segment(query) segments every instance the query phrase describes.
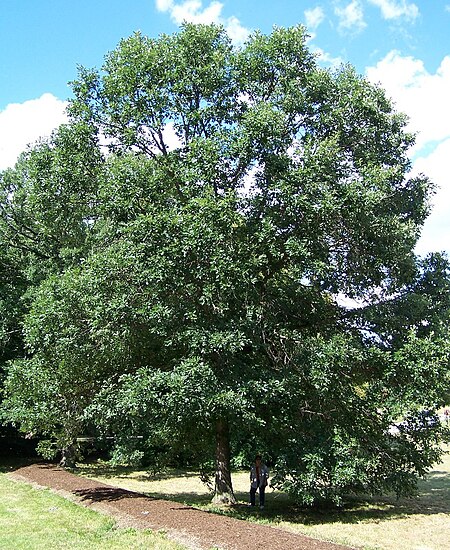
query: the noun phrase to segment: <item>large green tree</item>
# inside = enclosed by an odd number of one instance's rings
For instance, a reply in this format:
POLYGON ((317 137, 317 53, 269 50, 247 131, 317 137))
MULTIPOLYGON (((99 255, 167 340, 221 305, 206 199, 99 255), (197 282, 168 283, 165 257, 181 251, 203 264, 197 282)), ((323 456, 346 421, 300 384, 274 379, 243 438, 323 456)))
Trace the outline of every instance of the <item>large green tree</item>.
POLYGON ((69 110, 72 121, 49 141, 26 154, 15 168, 2 175, 4 193, 3 240, 9 247, 20 245, 26 259, 30 300, 24 319, 25 356, 9 366, 4 414, 13 421, 56 438, 59 446, 72 449, 77 437, 90 426, 117 437, 118 450, 184 453, 201 463, 215 446, 216 466, 215 493, 218 500, 234 502, 229 463, 234 445, 252 451, 264 449, 274 463, 273 483, 306 503, 339 499, 347 492, 396 490, 399 495, 412 492, 415 482, 439 456, 445 430, 433 421, 433 411, 443 404, 448 383, 448 301, 449 267, 445 257, 416 258, 413 251, 426 215, 433 186, 425 176, 410 177, 407 151, 414 138, 405 131, 406 118, 396 112, 384 92, 346 66, 336 71, 322 70, 306 47, 304 28, 276 29, 268 36, 255 32, 243 47, 235 50, 222 27, 186 25, 178 34, 151 39, 135 33, 107 56, 101 71, 81 69, 69 110))

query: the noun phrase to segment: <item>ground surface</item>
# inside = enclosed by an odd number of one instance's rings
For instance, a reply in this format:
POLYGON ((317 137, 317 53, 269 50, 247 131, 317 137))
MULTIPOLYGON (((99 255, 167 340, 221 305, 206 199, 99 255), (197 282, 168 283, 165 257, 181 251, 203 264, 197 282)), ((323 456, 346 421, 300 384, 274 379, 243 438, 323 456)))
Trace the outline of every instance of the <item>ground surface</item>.
POLYGON ((172 538, 195 550, 208 550, 212 548, 218 548, 226 550, 248 550, 258 548, 269 550, 349 550, 345 547, 327 542, 319 541, 300 535, 289 533, 273 527, 248 523, 244 521, 202 511, 175 502, 146 497, 141 494, 110 486, 90 479, 82 478, 53 465, 43 464, 34 464, 16 470, 10 477, 52 489, 82 504, 114 516, 120 525, 138 528, 147 528, 155 530, 164 530, 172 538))

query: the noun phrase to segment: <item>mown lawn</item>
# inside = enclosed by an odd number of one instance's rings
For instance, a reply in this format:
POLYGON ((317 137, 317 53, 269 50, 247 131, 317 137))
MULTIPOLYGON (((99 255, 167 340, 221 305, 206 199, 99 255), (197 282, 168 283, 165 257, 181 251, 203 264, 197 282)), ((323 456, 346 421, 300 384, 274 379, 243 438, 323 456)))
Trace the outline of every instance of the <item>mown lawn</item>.
POLYGON ((183 550, 183 547, 169 540, 161 533, 154 533, 148 530, 122 529, 116 527, 114 520, 92 510, 87 509, 47 490, 34 488, 27 484, 11 480, 6 475, 7 467, 0 467, 0 550, 125 550, 145 549, 156 550, 183 550))
POLYGON ((239 505, 232 508, 216 509, 210 503, 210 495, 195 473, 169 471, 163 474, 153 475, 143 470, 135 470, 124 468, 113 468, 101 463, 80 467, 79 473, 106 483, 160 497, 175 500, 201 508, 257 522, 276 525, 288 530, 305 534, 319 539, 328 540, 369 550, 450 550, 450 455, 446 454, 443 463, 437 466, 420 485, 420 494, 418 498, 397 500, 393 497, 358 499, 350 499, 344 509, 331 511, 312 511, 298 510, 286 496, 276 491, 267 491, 266 509, 262 512, 248 508, 248 472, 236 472, 232 478, 239 505))

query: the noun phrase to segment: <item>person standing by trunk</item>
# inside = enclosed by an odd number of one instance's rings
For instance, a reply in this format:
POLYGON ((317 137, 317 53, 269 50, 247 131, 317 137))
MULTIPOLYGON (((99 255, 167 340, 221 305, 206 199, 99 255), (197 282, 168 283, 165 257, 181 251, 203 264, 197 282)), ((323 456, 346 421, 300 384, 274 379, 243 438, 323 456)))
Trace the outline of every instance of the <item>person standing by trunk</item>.
POLYGON ((250 502, 251 506, 255 506, 256 502, 256 492, 259 488, 259 501, 260 509, 264 509, 265 501, 265 489, 268 484, 269 471, 266 465, 262 463, 262 459, 260 455, 256 455, 254 464, 252 465, 250 473, 250 480, 251 484, 250 491, 250 502))

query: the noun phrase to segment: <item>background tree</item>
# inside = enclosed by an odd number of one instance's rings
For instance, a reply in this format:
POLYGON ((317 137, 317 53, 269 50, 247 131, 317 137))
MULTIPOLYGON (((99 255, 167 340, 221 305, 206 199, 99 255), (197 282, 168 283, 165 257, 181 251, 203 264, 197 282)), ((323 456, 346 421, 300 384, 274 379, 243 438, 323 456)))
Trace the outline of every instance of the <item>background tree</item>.
MULTIPOLYGON (((51 400, 58 400, 56 390, 52 391, 57 378, 46 379, 41 371, 41 361, 32 359, 35 349, 32 345, 24 345, 23 318, 27 315, 36 297, 35 293, 40 284, 70 268, 72 265, 78 265, 90 250, 90 238, 96 218, 95 207, 96 207, 95 193, 97 192, 96 174, 101 168, 104 160, 97 145, 96 134, 83 123, 61 126, 49 140, 38 143, 22 154, 14 169, 7 169, 0 175, 0 241, 2 246, 2 277, 0 282, 1 305, 3 314, 3 368, 7 370, 7 363, 17 357, 18 363, 16 363, 21 379, 16 381, 17 387, 14 394, 17 395, 15 413, 10 417, 16 423, 21 423, 22 430, 31 433, 45 432, 43 426, 53 425, 61 411, 51 400), (24 368, 18 366, 21 360, 25 359, 24 368), (28 411, 22 415, 17 410, 28 411)), ((71 399, 72 388, 63 398, 69 402, 71 399)), ((59 448, 70 449, 64 444, 59 448)))
MULTIPOLYGON (((15 358, 21 357, 23 353, 23 341, 21 332, 19 322, 23 314, 24 306, 22 302, 22 296, 26 287, 23 279, 17 267, 17 258, 3 249, 0 253, 0 403, 2 399, 4 379, 6 375, 5 369, 7 362, 15 358)), ((8 442, 12 443, 13 439, 17 438, 17 431, 13 429, 10 425, 0 427, 0 437, 11 438, 8 442)))
POLYGON ((445 430, 432 420, 433 411, 443 403, 448 381, 448 263, 441 255, 419 260, 412 252, 427 214, 432 185, 425 176, 410 177, 407 150, 414 138, 405 131, 405 117, 395 112, 384 92, 345 66, 334 72, 319 68, 305 45, 304 28, 276 29, 268 36, 255 32, 241 49, 234 49, 222 27, 186 25, 179 34, 151 39, 135 33, 107 55, 102 71, 81 69, 70 108, 71 123, 4 175, 4 239, 17 229, 28 259, 53 251, 40 267, 24 323, 26 357, 10 366, 4 412, 11 419, 55 437, 59 448, 72 443, 88 424, 117 437, 117 452, 144 453, 163 449, 203 464, 215 446, 215 494, 218 501, 234 502, 230 471, 232 448, 243 444, 249 455, 264 448, 274 464, 274 485, 293 494, 300 502, 338 501, 348 492, 396 490, 398 494, 411 493, 417 480, 438 457, 445 430), (58 198, 47 211, 29 207, 41 197, 58 198), (364 307, 345 309, 343 298, 358 300, 364 307), (10 213, 23 212, 16 227, 10 213), (403 417, 396 435, 388 430, 403 417), (418 414, 425 407, 432 416, 418 414), (54 418, 48 413, 56 402, 54 418))

